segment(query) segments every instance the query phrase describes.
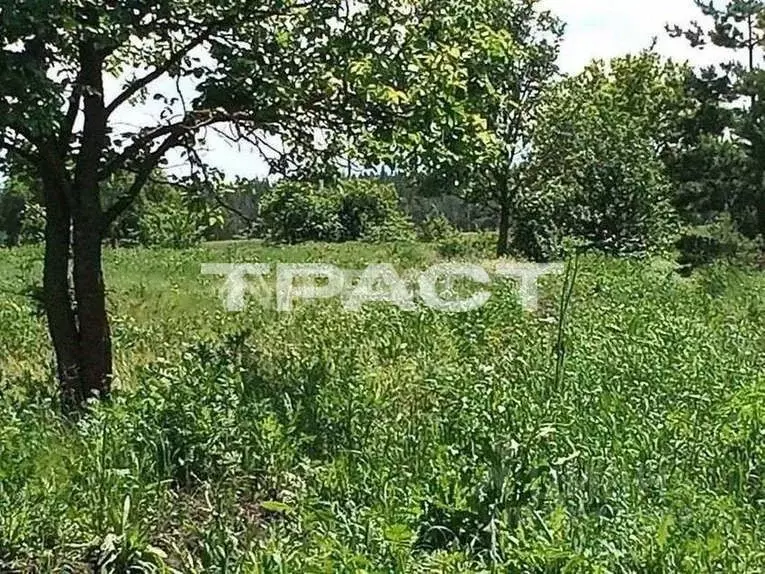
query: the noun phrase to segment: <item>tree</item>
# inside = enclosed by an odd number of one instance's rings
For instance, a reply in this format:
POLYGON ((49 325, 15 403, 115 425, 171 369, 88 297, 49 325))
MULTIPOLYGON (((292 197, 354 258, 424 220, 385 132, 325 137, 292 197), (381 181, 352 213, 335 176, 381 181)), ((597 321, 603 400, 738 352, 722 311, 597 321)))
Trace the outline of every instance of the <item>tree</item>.
POLYGON ((762 68, 761 51, 765 37, 765 3, 761 0, 732 0, 721 4, 710 1, 694 0, 697 6, 711 24, 706 28, 697 22, 692 22, 689 29, 684 30, 677 26, 668 28, 671 37, 685 37, 694 47, 702 48, 709 45, 730 50, 734 56, 717 67, 704 68, 696 75, 693 89, 700 104, 699 114, 688 127, 687 140, 670 158, 675 177, 684 192, 679 198, 682 209, 691 211, 694 203, 719 214, 723 210, 730 213, 740 230, 747 236, 765 235, 765 97, 765 73, 762 68), (722 194, 717 183, 719 179, 730 180, 729 189, 722 194), (726 171, 708 172, 710 164, 726 171), (694 177, 692 171, 697 165, 701 168, 694 177))
POLYGON ((63 404, 76 406, 93 395, 104 397, 110 393, 112 375, 111 338, 104 293, 102 241, 111 224, 130 206, 172 149, 189 158, 194 180, 205 183, 212 173, 198 157, 208 129, 218 129, 232 139, 247 140, 262 149, 274 145, 268 135, 281 138, 279 152, 272 162, 283 171, 329 166, 338 148, 334 137, 343 126, 363 116, 342 93, 342 72, 355 51, 385 40, 386 30, 371 26, 397 9, 397 2, 377 0, 349 5, 332 0, 222 0, 212 3, 193 0, 0 0, 0 141, 6 157, 20 158, 35 169, 42 183, 47 211, 43 287, 47 322, 53 344, 63 404), (165 107, 156 125, 127 131, 113 120, 118 109, 151 96, 165 107), (122 170, 133 175, 125 193, 109 204, 102 195, 103 183, 122 170), (191 100, 185 93, 153 93, 153 86, 164 78, 169 85, 196 81, 199 94, 191 100), (108 74, 120 76, 124 82, 118 95, 107 102, 104 77, 108 74), (259 75, 240 75, 237 70, 257 68, 259 75))
POLYGON ((558 254, 564 237, 574 237, 609 251, 620 253, 642 251, 664 244, 671 238, 672 225, 671 188, 660 155, 675 144, 680 120, 689 108, 684 89, 687 69, 661 60, 655 53, 646 52, 639 55, 614 59, 608 65, 595 61, 579 74, 561 81, 548 95, 540 109, 540 122, 535 131, 529 162, 529 185, 518 201, 517 208, 520 215, 516 238, 520 248, 532 257, 546 259, 558 254))
POLYGON ((507 255, 513 203, 525 179, 525 157, 538 116, 537 110, 546 89, 558 75, 557 59, 563 28, 563 24, 536 0, 426 0, 413 9, 402 26, 404 40, 393 58, 371 59, 365 62, 368 92, 382 94, 381 100, 387 100, 389 117, 374 134, 382 160, 406 171, 427 175, 432 186, 436 182, 446 191, 459 194, 473 202, 494 206, 498 212, 499 226, 498 255, 507 255))
POLYGON ((698 7, 704 16, 712 20, 711 27, 705 30, 697 21, 693 21, 689 29, 683 30, 678 25, 666 27, 671 37, 685 37, 693 47, 702 48, 709 44, 737 52, 744 52, 744 59, 736 58, 721 64, 721 68, 725 76, 733 80, 729 93, 734 93, 736 80, 741 80, 755 70, 757 52, 765 38, 762 27, 765 23, 765 2, 761 0, 724 0, 722 9, 714 0, 694 0, 694 4, 698 7))

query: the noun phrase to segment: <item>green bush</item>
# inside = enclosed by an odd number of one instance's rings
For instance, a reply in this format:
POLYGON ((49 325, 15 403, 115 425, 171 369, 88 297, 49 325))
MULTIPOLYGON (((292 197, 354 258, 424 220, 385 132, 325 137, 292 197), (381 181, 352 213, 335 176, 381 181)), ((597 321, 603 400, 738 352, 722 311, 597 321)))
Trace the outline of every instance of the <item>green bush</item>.
POLYGON ((381 241, 412 238, 412 225, 399 209, 397 195, 394 186, 369 180, 353 179, 342 181, 333 186, 316 185, 305 182, 283 182, 266 191, 262 196, 260 216, 263 233, 270 239, 291 244, 306 241, 339 242, 357 240, 381 241))
POLYGON ((739 232, 730 216, 724 215, 709 224, 690 228, 680 238, 677 243, 677 247, 680 253, 678 262, 687 268, 693 268, 711 264, 717 261, 742 264, 749 266, 762 262, 762 245, 739 232))
POLYGON ((565 238, 571 238, 604 252, 612 254, 645 253, 664 249, 671 246, 676 236, 677 219, 671 203, 670 187, 660 162, 648 145, 639 145, 612 134, 608 143, 594 145, 594 150, 571 161, 568 171, 538 181, 520 196, 515 212, 514 240, 516 248, 530 258, 544 260, 561 256, 565 238))
POLYGON ((261 204, 261 222, 264 234, 274 241, 293 243, 312 240, 335 241, 340 240, 340 227, 331 190, 305 182, 290 182, 281 183, 268 190, 263 196, 261 204))
POLYGON ((439 241, 437 245, 437 250, 440 255, 447 258, 492 258, 496 251, 497 238, 496 233, 490 232, 475 232, 473 233, 463 233, 451 235, 439 241))
POLYGON ((652 51, 615 59, 609 63, 594 62, 578 75, 562 81, 550 91, 539 112, 530 153, 526 185, 518 196, 514 212, 516 247, 535 259, 547 259, 561 255, 565 238, 570 238, 612 254, 643 254, 671 247, 676 235, 676 214, 672 205, 672 186, 664 163, 657 150, 664 148, 675 134, 675 127, 665 119, 682 107, 685 70, 669 62, 665 62, 652 51))
POLYGON ((450 239, 456 234, 456 230, 447 217, 440 213, 436 215, 430 215, 418 226, 418 238, 423 241, 428 242, 435 242, 450 239))
POLYGON ((207 209, 195 209, 186 202, 184 197, 178 190, 167 189, 158 197, 150 197, 140 206, 137 223, 139 240, 142 245, 175 248, 184 248, 197 244, 203 240, 207 229, 215 223, 207 209))

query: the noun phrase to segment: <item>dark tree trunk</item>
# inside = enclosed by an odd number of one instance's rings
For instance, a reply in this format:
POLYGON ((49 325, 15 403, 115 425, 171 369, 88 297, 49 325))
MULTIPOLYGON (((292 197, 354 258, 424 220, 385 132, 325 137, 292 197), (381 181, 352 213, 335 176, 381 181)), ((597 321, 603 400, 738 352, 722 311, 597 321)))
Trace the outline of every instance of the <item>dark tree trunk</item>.
POLYGON ((509 255, 509 240, 510 218, 510 207, 507 200, 505 199, 500 203, 499 226, 497 253, 497 257, 503 257, 509 255))
POLYGON ((84 96, 84 121, 81 144, 75 167, 73 186, 55 147, 47 147, 47 164, 41 170, 45 185, 47 214, 44 283, 45 304, 50 333, 55 350, 62 402, 65 408, 75 408, 91 397, 105 398, 110 394, 112 373, 111 341, 102 270, 102 236, 104 215, 100 202, 98 173, 106 138, 106 115, 103 97, 103 84, 101 72, 103 57, 91 40, 80 47, 82 68, 80 79, 88 88, 84 96), (70 251, 73 264, 72 282, 69 278, 70 251))
POLYGON ((105 292, 102 269, 102 255, 100 230, 98 226, 88 222, 84 223, 76 219, 74 227, 74 289, 79 327, 80 345, 80 371, 81 381, 86 397, 107 397, 111 392, 112 362, 111 343, 109 323, 106 309, 105 292))
POLYGON ((49 331, 55 352, 62 404, 67 411, 75 408, 91 397, 107 397, 111 392, 112 362, 110 331, 105 301, 105 293, 101 261, 101 235, 97 220, 92 221, 81 214, 73 218, 64 191, 58 186, 49 183, 46 187, 46 204, 47 212, 44 269, 44 298, 49 331), (72 281, 69 276, 69 260, 73 262, 72 281), (74 236, 72 237, 72 223, 74 223, 74 236))
POLYGON ((511 223, 511 211, 512 197, 510 191, 510 186, 508 182, 507 174, 500 174, 496 176, 496 180, 499 190, 498 198, 500 207, 497 252, 497 257, 504 257, 509 255, 509 235, 511 223))
POLYGON ((84 398, 84 394, 80 379, 80 349, 78 329, 70 293, 69 272, 70 232, 70 213, 64 191, 60 186, 48 179, 45 183, 45 192, 47 216, 46 221, 43 284, 44 301, 49 331, 55 352, 62 403, 68 407, 81 403, 84 398))
POLYGON ((86 42, 81 46, 82 80, 89 88, 83 96, 84 116, 82 142, 75 172, 73 196, 73 224, 74 292, 80 340, 80 376, 82 385, 87 397, 108 397, 111 389, 112 365, 110 332, 105 300, 105 293, 102 269, 102 243, 103 219, 98 176, 101 158, 106 142, 107 115, 105 110, 102 70, 104 57, 92 42, 86 42))

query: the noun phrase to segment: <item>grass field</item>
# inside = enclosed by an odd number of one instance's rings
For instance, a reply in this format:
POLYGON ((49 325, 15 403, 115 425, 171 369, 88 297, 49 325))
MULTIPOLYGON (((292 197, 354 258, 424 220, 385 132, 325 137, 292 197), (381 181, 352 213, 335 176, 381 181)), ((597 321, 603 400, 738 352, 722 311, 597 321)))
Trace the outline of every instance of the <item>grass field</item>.
POLYGON ((762 572, 765 567, 765 274, 715 266, 681 278, 669 262, 582 257, 564 320, 560 317, 564 276, 544 279, 539 311, 523 312, 513 282, 495 282, 490 303, 469 314, 405 311, 381 303, 347 314, 335 300, 305 304, 289 315, 254 306, 239 314, 226 313, 218 296, 219 279, 199 275, 202 262, 326 262, 355 269, 372 262, 394 262, 402 270, 423 268, 440 259, 434 247, 418 243, 270 246, 233 243, 186 250, 115 250, 105 253, 119 392, 110 404, 98 405, 76 422, 58 417, 45 324, 34 298, 24 295, 40 276, 40 250, 0 251, 0 572, 286 572, 762 572))

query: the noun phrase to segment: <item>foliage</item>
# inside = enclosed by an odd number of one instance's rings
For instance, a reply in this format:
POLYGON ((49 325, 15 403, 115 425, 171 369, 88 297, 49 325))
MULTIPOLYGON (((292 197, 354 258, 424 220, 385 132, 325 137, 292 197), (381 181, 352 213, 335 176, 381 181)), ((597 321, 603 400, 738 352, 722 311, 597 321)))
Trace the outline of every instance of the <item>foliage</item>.
MULTIPOLYGON (((220 210, 200 201, 188 191, 168 183, 166 178, 160 170, 147 185, 144 194, 105 232, 105 237, 112 242, 127 246, 134 245, 173 247, 187 247, 198 242, 206 236, 210 229, 218 224, 220 210)), ((43 243, 45 238, 45 208, 38 198, 41 185, 34 173, 11 165, 8 172, 9 180, 0 201, 0 208, 5 209, 6 220, 1 229, 5 230, 10 243, 43 243)), ((103 184, 101 191, 105 209, 117 201, 130 185, 132 177, 125 173, 118 173, 103 184)))
POLYGON ((454 227, 445 215, 439 214, 429 216, 422 222, 418 225, 418 238, 423 241, 428 242, 440 241, 445 239, 449 239, 457 233, 454 227))
POLYGON ((727 213, 740 229, 752 230, 756 225, 755 205, 751 201, 751 171, 749 162, 744 150, 734 142, 709 135, 702 135, 694 146, 675 150, 667 159, 669 167, 669 174, 676 188, 673 202, 682 218, 687 224, 700 225, 711 222, 727 213))
POLYGON ((473 233, 455 233, 441 238, 437 243, 437 251, 441 256, 446 258, 469 259, 475 258, 486 259, 490 259, 495 256, 496 234, 491 232, 477 232, 473 233))
POLYGON ((360 239, 375 241, 407 238, 412 236, 411 224, 399 210, 397 192, 392 185, 380 183, 374 180, 350 179, 329 185, 287 181, 277 184, 262 195, 260 211, 261 223, 265 233, 270 239, 291 243, 306 241, 348 241, 360 239))
POLYGON ((205 238, 206 233, 220 221, 220 213, 213 209, 207 208, 200 209, 190 205, 188 200, 179 189, 175 189, 161 191, 158 195, 148 195, 139 207, 139 214, 137 220, 137 235, 140 245, 179 248, 188 247, 198 243, 205 238))
POLYGON ((722 261, 729 264, 747 265, 751 266, 763 263, 761 252, 763 247, 739 232, 729 216, 724 214, 711 223, 690 228, 679 238, 677 246, 680 252, 679 263, 689 269, 722 261))
POLYGON ((545 90, 558 75, 557 58, 564 25, 537 0, 480 0, 472 2, 461 0, 432 0, 423 2, 402 25, 407 32, 398 58, 391 64, 385 57, 368 63, 367 92, 385 94, 381 98, 392 111, 392 117, 373 131, 382 159, 412 173, 422 174, 430 186, 497 210, 500 215, 499 253, 506 253, 511 203, 524 182, 524 160, 537 117, 537 110, 545 90), (398 87, 394 92, 383 88, 390 82, 398 87))
MULTIPOLYGON (((678 26, 667 27, 672 37, 683 37, 694 47, 702 49, 709 45, 729 51, 730 58, 716 66, 711 66, 696 73, 689 89, 698 103, 698 111, 685 127, 686 139, 671 155, 670 167, 675 169, 675 179, 686 189, 692 187, 692 194, 679 197, 682 207, 694 206, 693 200, 720 208, 732 218, 739 230, 750 238, 765 234, 765 153, 765 134, 763 130, 765 79, 760 52, 765 31, 765 4, 760 0, 731 0, 722 3, 694 0, 705 19, 700 23, 695 21, 685 31, 678 26), (717 182, 730 180, 730 189, 724 193, 725 205, 719 206, 720 192, 717 182)), ((711 223, 718 214, 708 214, 705 223, 711 223)))
POLYGON ((219 208, 220 214, 222 219, 219 224, 208 230, 206 235, 208 239, 219 240, 244 239, 256 237, 261 196, 272 186, 267 179, 248 179, 237 177, 234 181, 221 183, 208 198, 208 203, 219 208))
POLYGON ((39 209, 35 206, 39 204, 41 195, 39 182, 35 179, 28 165, 21 161, 6 158, 3 167, 3 180, 0 186, 0 232, 5 236, 5 243, 8 247, 35 241, 35 233, 29 233, 29 224, 27 220, 35 217, 39 209))
POLYGON ((44 207, 34 202, 29 202, 25 206, 21 222, 21 226, 19 238, 20 243, 25 244, 40 244, 44 241, 45 235, 45 227, 46 213, 44 207))
POLYGON ((12 295, 40 270, 38 247, 0 253, 0 559, 2 571, 203 572, 606 572, 759 572, 763 554, 763 442, 765 282, 762 273, 721 266, 696 270, 687 280, 672 273, 672 261, 582 257, 562 335, 565 351, 563 377, 555 377, 561 278, 544 280, 539 313, 522 313, 513 282, 495 281, 488 305, 466 316, 374 305, 346 314, 331 300, 299 307, 289 319, 253 304, 241 315, 222 311, 216 278, 199 279, 199 265, 208 261, 275 262, 333 261, 345 266, 392 260, 404 273, 436 262, 431 244, 309 244, 276 247, 251 242, 183 250, 107 250, 119 391, 110 403, 92 405, 76 422, 65 421, 50 407, 55 393, 47 366, 44 325, 29 300, 12 295))
POLYGON ((686 103, 683 90, 685 69, 662 61, 654 53, 648 53, 613 60, 607 65, 595 61, 580 74, 561 82, 546 100, 532 148, 533 180, 517 202, 515 240, 518 250, 534 258, 545 259, 559 255, 564 237, 573 237, 609 252, 642 252, 671 245, 674 231, 670 184, 660 157, 661 151, 671 144, 686 103))
MULTIPOLYGON (((102 258, 102 242, 108 230, 136 201, 157 169, 167 165, 171 150, 189 162, 185 184, 213 191, 220 172, 207 166, 200 155, 210 128, 257 148, 278 172, 335 172, 337 157, 369 119, 367 101, 346 88, 347 73, 360 58, 386 50, 395 38, 388 19, 409 6, 406 0, 377 0, 350 4, 327 0, 225 0, 211 4, 189 0, 24 2, 0 0, 0 81, 4 89, 0 104, 0 145, 4 152, 34 168, 43 188, 47 219, 45 268, 43 272, 44 305, 57 362, 57 371, 67 410, 81 407, 91 395, 109 396, 113 367, 102 258), (118 110, 151 100, 156 110, 155 121, 140 127, 116 120, 118 110), (132 176, 129 184, 120 196, 106 207, 103 186, 124 172, 132 176), (120 77, 114 97, 107 90, 106 75, 120 77), (69 278, 69 257, 74 260, 71 288, 69 278), (182 94, 181 84, 195 95, 182 94)), ((179 228, 168 228, 169 216, 161 213, 152 222, 178 244, 179 228)))

